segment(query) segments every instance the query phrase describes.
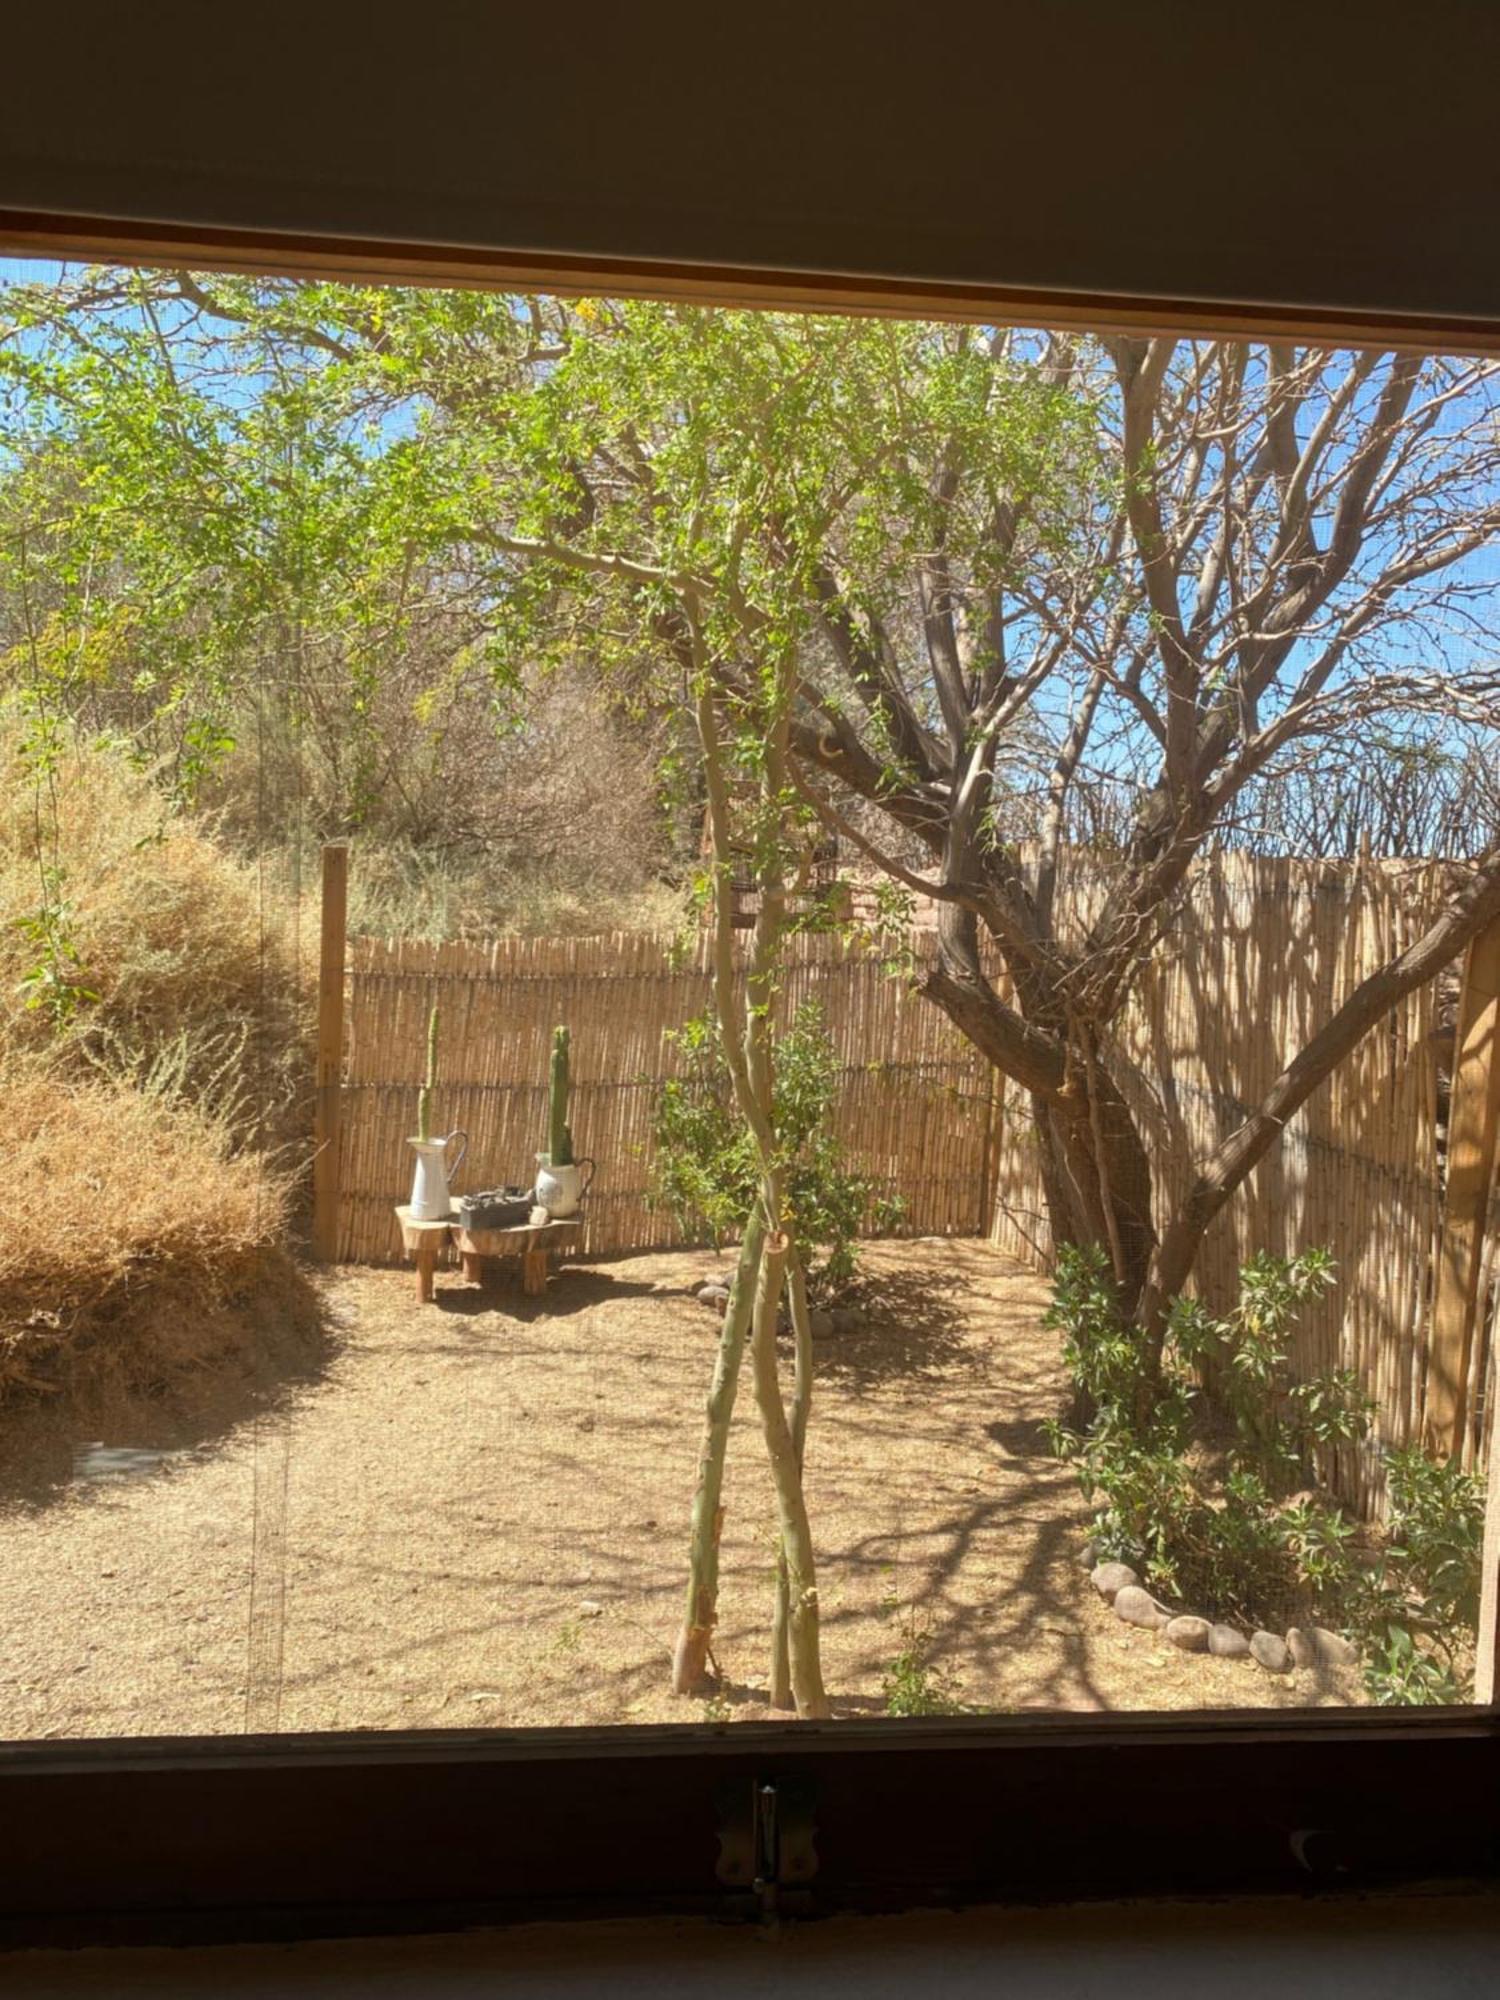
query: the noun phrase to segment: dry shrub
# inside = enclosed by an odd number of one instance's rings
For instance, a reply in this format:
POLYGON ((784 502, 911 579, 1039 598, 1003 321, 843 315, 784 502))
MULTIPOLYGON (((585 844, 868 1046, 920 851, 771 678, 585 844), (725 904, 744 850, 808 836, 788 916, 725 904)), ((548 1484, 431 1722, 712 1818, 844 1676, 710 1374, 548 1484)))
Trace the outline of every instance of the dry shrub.
POLYGON ((150 776, 106 744, 70 743, 46 771, 26 759, 17 718, 0 716, 0 1087, 6 1104, 11 1205, 0 1241, 0 1399, 20 1390, 154 1394, 204 1370, 255 1369, 305 1347, 315 1321, 312 1290, 285 1250, 297 1170, 306 1156, 311 1063, 308 1009, 292 933, 266 910, 256 875, 171 811, 150 776), (50 948, 36 921, 39 909, 53 910, 68 980, 86 991, 70 1010, 28 1003, 27 977, 50 948))
POLYGON ((157 1393, 196 1370, 262 1363, 274 1351, 306 1346, 316 1319, 311 1291, 284 1250, 289 1186, 252 1151, 228 1156, 223 1129, 192 1110, 113 1079, 70 1080, 44 1059, 22 1055, 0 1069, 7 1113, 11 1184, 24 1198, 12 1202, 0 1240, 0 1399, 19 1390, 157 1393))
POLYGON ((298 962, 297 935, 284 906, 266 899, 256 870, 231 859, 206 831, 173 814, 152 777, 107 743, 76 741, 63 749, 50 773, 40 774, 23 759, 18 720, 0 714, 0 749, 5 779, 0 798, 0 1041, 6 1047, 62 1056, 79 1075, 91 1070, 132 1077, 156 1095, 173 1095, 228 1115, 234 1144, 287 1145, 306 1133, 312 1060, 308 995, 298 962), (23 982, 44 952, 31 927, 44 906, 52 907, 71 954, 69 978, 96 997, 80 1002, 63 1031, 47 1006, 27 1006, 23 982))

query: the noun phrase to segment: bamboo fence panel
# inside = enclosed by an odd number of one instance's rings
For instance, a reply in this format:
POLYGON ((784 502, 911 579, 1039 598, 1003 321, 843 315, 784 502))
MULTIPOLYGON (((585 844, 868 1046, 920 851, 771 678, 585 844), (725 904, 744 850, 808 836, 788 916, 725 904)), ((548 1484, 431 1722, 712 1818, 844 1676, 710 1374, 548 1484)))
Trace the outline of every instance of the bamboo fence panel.
MULTIPOLYGON (((429 1009, 440 1008, 440 1058, 434 1117, 441 1130, 465 1129, 471 1148, 461 1185, 529 1184, 544 1133, 551 1030, 560 1021, 572 1028, 572 1122, 577 1153, 598 1159, 597 1177, 586 1206, 582 1254, 596 1256, 670 1247, 683 1241, 675 1216, 650 1202, 650 1128, 654 1091, 680 1068, 668 1034, 710 1005, 710 978, 704 945, 675 963, 665 940, 639 932, 599 938, 432 945, 414 941, 351 940, 339 1256, 349 1262, 392 1262, 400 1255, 392 1207, 403 1195, 429 1009)), ((957 1031, 899 978, 902 962, 818 936, 793 947, 778 1005, 784 1016, 816 1000, 842 1068, 837 1129, 862 1170, 903 1201, 902 1234, 982 1234, 988 1078, 957 1031)))
MULTIPOLYGON (((674 958, 665 939, 634 932, 595 938, 444 944, 354 938, 350 947, 339 1251, 344 1261, 390 1263, 400 1254, 392 1205, 404 1195, 429 1006, 442 1008, 436 1122, 471 1135, 463 1186, 530 1182, 544 1129, 550 1033, 559 1021, 572 1028, 575 1147, 599 1160, 581 1252, 594 1257, 681 1245, 676 1217, 649 1200, 651 1103, 657 1086, 678 1068, 669 1033, 711 1002, 706 939, 674 958)), ((1430 986, 1408 996, 1310 1100, 1209 1233, 1194 1284, 1211 1307, 1232 1301, 1239 1266, 1257 1250, 1288 1256, 1318 1244, 1338 1261, 1339 1285, 1304 1320, 1293 1360, 1304 1371, 1349 1367, 1378 1404, 1376 1439, 1333 1456, 1325 1472, 1351 1503, 1377 1511, 1384 1495, 1380 1448, 1420 1436, 1433 1262, 1443 1211, 1436 992, 1430 986)), ((1184 1191, 1198 1163, 1260 1097, 1287 1060, 1365 975, 1421 932, 1444 885, 1440 864, 1322 863, 1223 856, 1195 869, 1164 945, 1135 988, 1106 1056, 1149 1139, 1163 1209, 1184 1191)), ((837 1126, 855 1164, 905 1204, 901 1233, 987 1235, 998 1248, 1033 1268, 1046 1268, 1051 1249, 1032 1106, 1027 1092, 990 1072, 948 1020, 900 974, 935 948, 931 933, 919 930, 884 954, 821 935, 792 941, 779 1008, 818 1001, 842 1070, 837 1126)), ((1500 1283, 1500 1213, 1492 1223, 1472 1387, 1492 1393, 1500 1283)), ((1108 887, 1099 872, 1065 874, 1058 894, 1064 932, 1079 936, 1108 887)), ((1474 1394, 1467 1453, 1475 1454, 1485 1395, 1474 1394)))

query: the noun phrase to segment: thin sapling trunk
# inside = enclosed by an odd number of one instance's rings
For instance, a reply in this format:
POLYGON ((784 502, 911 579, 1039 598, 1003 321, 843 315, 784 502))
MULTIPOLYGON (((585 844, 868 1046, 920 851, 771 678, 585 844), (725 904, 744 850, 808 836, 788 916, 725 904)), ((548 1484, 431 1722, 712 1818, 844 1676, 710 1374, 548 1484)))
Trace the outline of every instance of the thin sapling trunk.
POLYGON ((777 1318, 788 1247, 786 1237, 778 1235, 767 1237, 758 1285, 751 1359, 755 1393, 770 1462, 779 1520, 781 1556, 786 1580, 785 1642, 791 1700, 800 1718, 827 1719, 832 1713, 822 1681, 815 1560, 796 1444, 782 1398, 776 1356, 777 1318))
MULTIPOLYGON (((794 1377, 790 1416, 790 1428, 799 1477, 804 1471, 806 1438, 812 1398, 812 1340, 805 1271, 795 1242, 788 1251, 785 1288, 794 1340, 794 1377)), ((783 1540, 778 1544, 769 1701, 773 1707, 788 1709, 794 1707, 789 1648, 790 1587, 785 1545, 783 1540)))
POLYGON ((691 1517, 688 1588, 684 1622, 673 1653, 673 1689, 678 1694, 691 1694, 704 1679, 716 1616, 720 1542, 723 1520, 722 1490, 728 1438, 754 1305, 766 1225, 758 1205, 747 1225, 725 1313, 707 1408, 691 1517))

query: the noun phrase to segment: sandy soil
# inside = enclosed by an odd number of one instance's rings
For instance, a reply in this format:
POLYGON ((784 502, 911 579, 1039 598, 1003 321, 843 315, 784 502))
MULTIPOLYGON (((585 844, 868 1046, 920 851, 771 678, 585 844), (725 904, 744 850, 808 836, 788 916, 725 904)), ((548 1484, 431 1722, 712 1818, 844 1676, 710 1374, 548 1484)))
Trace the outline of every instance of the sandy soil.
MULTIPOLYGON (((418 1309, 403 1272, 347 1271, 326 1288, 335 1339, 317 1374, 245 1409, 206 1397, 190 1423, 132 1416, 128 1430, 77 1435, 54 1413, 7 1420, 0 1508, 0 1737, 645 1721, 763 1717, 773 1512, 748 1384, 734 1423, 717 1655, 724 1683, 712 1702, 671 1696, 666 1673, 684 1582, 685 1525, 716 1322, 690 1295, 716 1261, 700 1251, 563 1270, 536 1302, 504 1275, 482 1290, 441 1272, 437 1303, 418 1309)), ((930 1241, 869 1246, 868 1267, 882 1300, 860 1329, 823 1343, 807 1475, 820 1556, 826 1678, 839 1714, 883 1713, 883 1678, 911 1628, 931 1633, 933 1664, 956 1699, 979 1710, 1213 1708, 1359 1701, 1357 1675, 1296 1673, 1279 1682, 1249 1664, 1188 1657, 1112 1618, 1080 1567, 1085 1510, 1069 1474, 1048 1454, 1040 1425, 1062 1401, 1055 1338, 1042 1331, 1043 1286, 979 1244, 930 1241)))

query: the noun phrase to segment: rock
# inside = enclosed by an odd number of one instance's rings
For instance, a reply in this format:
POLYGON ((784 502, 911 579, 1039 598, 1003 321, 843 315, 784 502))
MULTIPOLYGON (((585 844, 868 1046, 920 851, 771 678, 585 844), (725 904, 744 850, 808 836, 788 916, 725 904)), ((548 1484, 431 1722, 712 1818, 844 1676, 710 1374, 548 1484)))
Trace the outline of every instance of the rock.
POLYGON ((722 1307, 728 1304, 729 1296, 729 1288, 716 1282, 710 1282, 702 1286, 695 1295, 698 1303, 712 1307, 722 1307))
POLYGON ((594 1619, 602 1616, 604 1607, 601 1603, 591 1600, 582 1600, 577 1607, 578 1616, 583 1619, 594 1619))
POLYGON ((1290 1653, 1284 1641, 1278 1636, 1263 1630, 1258 1630, 1250 1637, 1249 1650, 1252 1658, 1267 1671, 1278 1674, 1289 1672, 1292 1662, 1290 1653))
POLYGON ((1169 1622, 1169 1614, 1160 1607, 1145 1589, 1136 1584, 1128 1584, 1118 1589, 1113 1600, 1115 1615, 1127 1623, 1152 1630, 1159 1630, 1169 1622))
POLYGON ((832 1325, 832 1332, 838 1336, 858 1331, 863 1323, 863 1316, 857 1307, 834 1307, 829 1314, 832 1325))
POLYGON ((1321 1626, 1312 1628, 1310 1635, 1314 1643, 1319 1663, 1344 1666, 1357 1664, 1359 1658, 1358 1649, 1346 1638, 1321 1626))
POLYGON ((1164 1628, 1164 1637, 1172 1644, 1185 1652, 1203 1652, 1207 1648, 1211 1627, 1207 1619, 1196 1615, 1184 1614, 1170 1619, 1164 1628))
POLYGON ((812 1308, 809 1313, 809 1323, 811 1335, 815 1339, 826 1338, 835 1331, 834 1316, 824 1309, 812 1308))
POLYGON ((1302 1670, 1318 1664, 1316 1642, 1310 1633, 1305 1633, 1300 1628, 1292 1627, 1286 1633, 1286 1647, 1294 1666, 1302 1670))
POLYGON ((1120 1562, 1105 1562, 1092 1569, 1091 1580, 1095 1588, 1106 1601, 1113 1602, 1118 1592, 1126 1587, 1139 1585, 1139 1575, 1129 1566, 1120 1562))
POLYGON ((1246 1636, 1234 1628, 1223 1624, 1213 1624, 1209 1631, 1207 1651, 1212 1655, 1225 1658, 1244 1658, 1250 1653, 1250 1646, 1246 1636))

